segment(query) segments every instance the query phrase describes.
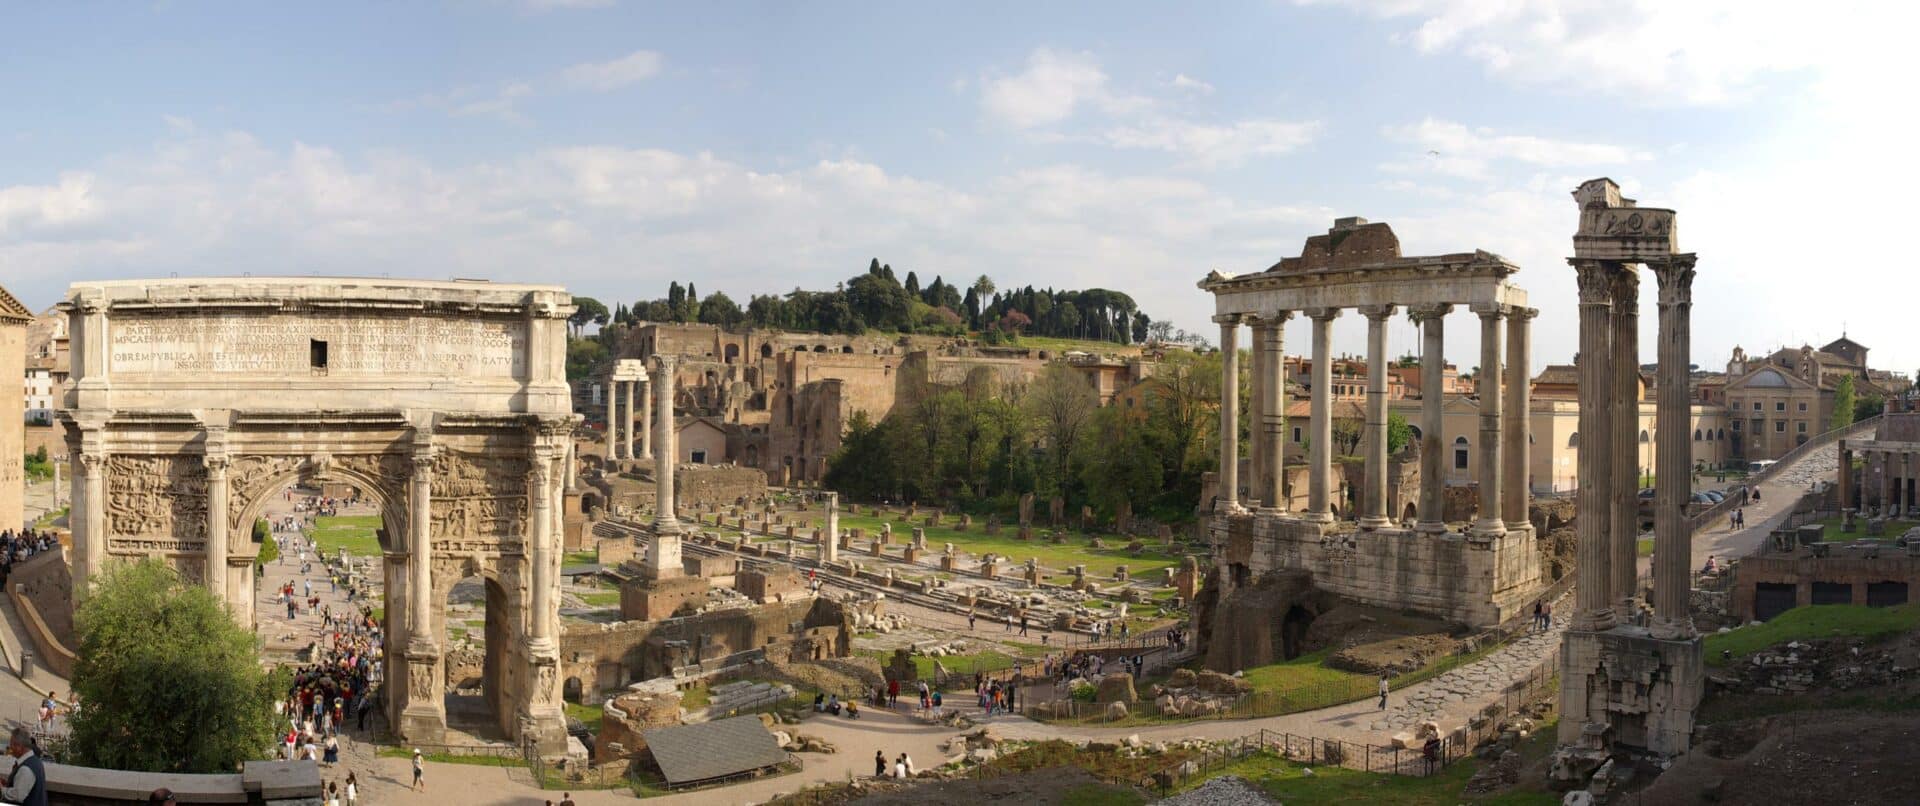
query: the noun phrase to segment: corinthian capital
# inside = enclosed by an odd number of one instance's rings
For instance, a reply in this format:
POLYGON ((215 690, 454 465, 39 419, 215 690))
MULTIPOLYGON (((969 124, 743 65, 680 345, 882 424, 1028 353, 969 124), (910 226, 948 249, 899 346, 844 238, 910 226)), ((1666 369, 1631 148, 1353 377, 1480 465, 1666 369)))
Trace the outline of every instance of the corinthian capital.
POLYGON ((1388 304, 1384 305, 1374 305, 1362 306, 1357 309, 1361 314, 1370 320, 1382 320, 1393 316, 1397 310, 1397 305, 1388 304))
POLYGON ((1666 261, 1651 265, 1659 283, 1659 305, 1664 306, 1691 304, 1691 284, 1695 274, 1695 254, 1688 253, 1675 255, 1666 261))
POLYGON ((1429 322, 1440 320, 1450 313, 1453 308, 1452 304, 1442 303, 1423 305, 1409 305, 1408 310, 1408 315, 1413 322, 1424 325, 1429 322))
POLYGON ((1599 260, 1572 259, 1568 262, 1576 269, 1580 303, 1584 305, 1612 305, 1614 285, 1609 267, 1599 260))

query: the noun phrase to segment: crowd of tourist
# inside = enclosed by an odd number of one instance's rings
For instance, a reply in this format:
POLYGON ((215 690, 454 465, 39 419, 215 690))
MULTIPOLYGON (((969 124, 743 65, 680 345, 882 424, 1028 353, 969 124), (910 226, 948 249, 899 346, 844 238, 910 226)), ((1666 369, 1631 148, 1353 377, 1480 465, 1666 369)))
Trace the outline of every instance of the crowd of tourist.
POLYGON ((17 533, 10 529, 0 533, 0 584, 3 584, 14 566, 40 553, 55 548, 58 544, 51 533, 23 529, 17 533))
MULTIPOLYGON (((283 536, 282 564, 298 564, 298 582, 288 581, 275 590, 275 597, 288 608, 289 621, 305 613, 319 615, 319 635, 300 652, 306 664, 296 669, 285 698, 275 704, 276 713, 287 722, 280 749, 288 760, 312 759, 324 769, 338 764, 345 731, 350 727, 364 732, 379 705, 379 684, 384 678, 384 634, 343 558, 326 558, 310 540, 296 532, 283 536), (322 600, 320 585, 330 592, 346 591, 349 604, 338 609, 322 600)), ((357 804, 360 787, 356 774, 349 770, 344 779, 327 782, 325 804, 357 804)), ((321 507, 323 499, 313 499, 312 507, 321 507)))

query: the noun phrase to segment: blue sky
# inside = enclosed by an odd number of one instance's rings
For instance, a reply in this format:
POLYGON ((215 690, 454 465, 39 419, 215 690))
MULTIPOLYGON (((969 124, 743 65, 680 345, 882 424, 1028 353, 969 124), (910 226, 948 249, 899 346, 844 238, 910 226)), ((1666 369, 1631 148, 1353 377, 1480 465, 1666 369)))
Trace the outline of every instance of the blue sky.
MULTIPOLYGON (((1209 302, 1192 284, 1209 270, 1259 271, 1344 214, 1392 223, 1409 254, 1488 249, 1518 261, 1537 308, 1536 363, 1568 361, 1575 345, 1573 274, 1564 262, 1576 216, 1568 191, 1583 178, 1612 175, 1645 204, 1679 208, 1682 247, 1699 252, 1694 358, 1717 367, 1736 342, 1752 351, 1849 334, 1875 349, 1875 364, 1910 371, 1920 360, 1902 319, 1920 283, 1902 259, 1915 167, 1907 146, 1910 11, 1888 4, 1825 3, 1816 19, 1800 3, 1427 1, 1218 3, 718 4, 487 2, 276 7, 209 3, 6 5, 0 20, 0 282, 38 309, 76 280, 146 276, 314 273, 555 281, 609 302, 659 297, 670 279, 735 296, 831 286, 877 257, 904 272, 1059 287, 1102 285, 1132 293, 1152 315, 1206 333, 1209 302)), ((1449 331, 1451 359, 1476 364, 1476 329, 1464 313, 1449 331)), ((1338 349, 1361 349, 1358 316, 1338 326, 1338 349)), ((1391 331, 1395 351, 1416 345, 1411 324, 1391 331)), ((1651 362, 1653 311, 1648 303, 1642 341, 1651 362)), ((1305 327, 1296 321, 1289 348, 1305 351, 1305 327)))

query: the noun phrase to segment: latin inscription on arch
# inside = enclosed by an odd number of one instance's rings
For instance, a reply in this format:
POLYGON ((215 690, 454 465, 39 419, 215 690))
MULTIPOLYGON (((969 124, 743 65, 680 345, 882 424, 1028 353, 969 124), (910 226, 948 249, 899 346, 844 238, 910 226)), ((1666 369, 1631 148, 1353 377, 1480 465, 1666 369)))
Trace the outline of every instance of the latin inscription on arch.
POLYGON ((524 322, 426 317, 258 316, 223 314, 120 319, 109 321, 110 372, 166 374, 193 373, 311 373, 323 365, 327 375, 429 375, 475 378, 518 378, 526 375, 527 329, 524 322))

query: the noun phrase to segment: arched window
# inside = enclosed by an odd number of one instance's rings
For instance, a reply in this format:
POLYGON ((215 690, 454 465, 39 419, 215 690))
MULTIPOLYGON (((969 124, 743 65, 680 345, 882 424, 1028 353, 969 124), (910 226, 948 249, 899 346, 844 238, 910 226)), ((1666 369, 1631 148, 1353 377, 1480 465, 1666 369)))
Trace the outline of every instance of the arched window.
POLYGON ((774 350, 771 344, 763 344, 760 351, 761 357, 765 358, 769 358, 773 355, 774 350))
POLYGON ((1570 448, 1579 448, 1579 432, 1575 432, 1570 435, 1567 447, 1570 448))
POLYGON ((1463 436, 1459 436, 1454 442, 1454 467, 1458 470, 1462 470, 1467 469, 1469 458, 1469 445, 1467 439, 1463 436))
POLYGON ((1724 440, 1726 439, 1726 432, 1724 428, 1718 430, 1719 439, 1724 440))
POLYGON ((1642 445, 1650 442, 1650 438, 1649 434, 1646 430, 1642 430, 1639 437, 1639 441, 1642 445))
POLYGON ((1702 435, 1702 431, 1699 429, 1695 429, 1693 435, 1693 440, 1697 442, 1703 441, 1702 435))

